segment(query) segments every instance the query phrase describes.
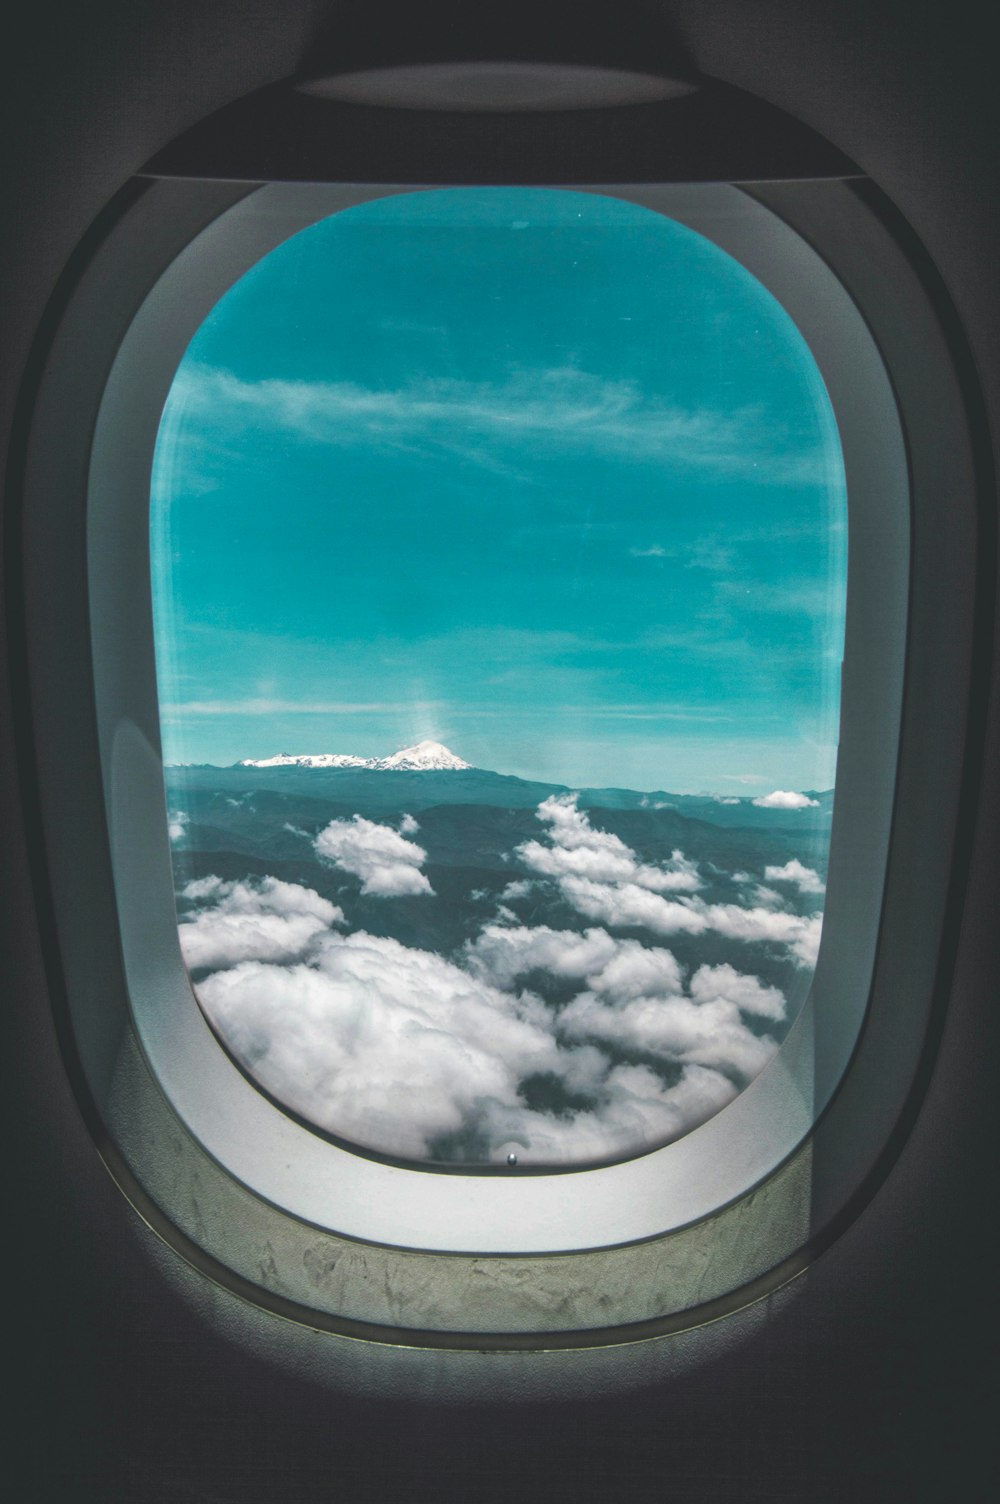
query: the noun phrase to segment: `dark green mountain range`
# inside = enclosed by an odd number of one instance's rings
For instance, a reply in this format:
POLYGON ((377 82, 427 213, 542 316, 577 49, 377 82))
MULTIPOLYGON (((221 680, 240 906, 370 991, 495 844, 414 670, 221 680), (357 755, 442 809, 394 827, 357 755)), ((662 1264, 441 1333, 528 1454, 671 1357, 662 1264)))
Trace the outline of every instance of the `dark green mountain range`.
MULTIPOLYGON (((415 812, 431 806, 476 804, 511 809, 533 809, 547 797, 575 792, 565 785, 537 782, 480 769, 416 772, 372 769, 287 767, 261 768, 185 765, 167 767, 165 773, 168 795, 184 802, 189 792, 216 791, 238 797, 262 791, 340 805, 371 817, 400 809, 415 812)), ((667 808, 714 825, 787 832, 795 836, 829 830, 833 804, 833 791, 806 791, 808 798, 818 801, 817 807, 793 810, 760 807, 749 797, 674 794, 667 791, 640 792, 622 788, 584 788, 577 791, 580 808, 626 810, 667 808)))

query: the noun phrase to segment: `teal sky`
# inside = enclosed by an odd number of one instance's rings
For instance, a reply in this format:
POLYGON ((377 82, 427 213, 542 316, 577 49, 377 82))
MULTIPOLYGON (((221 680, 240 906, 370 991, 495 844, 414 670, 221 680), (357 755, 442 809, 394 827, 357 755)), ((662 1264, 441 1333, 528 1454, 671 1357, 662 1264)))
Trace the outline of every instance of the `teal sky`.
POLYGON ((339 213, 284 242, 229 291, 196 334, 179 369, 162 421, 153 475, 152 548, 159 684, 166 761, 225 763, 287 751, 382 755, 425 737, 442 741, 474 765, 566 783, 730 793, 833 785, 845 581, 846 503, 840 448, 829 400, 811 354, 788 315, 744 268, 704 238, 652 211, 606 196, 536 188, 443 189, 388 197, 339 213))

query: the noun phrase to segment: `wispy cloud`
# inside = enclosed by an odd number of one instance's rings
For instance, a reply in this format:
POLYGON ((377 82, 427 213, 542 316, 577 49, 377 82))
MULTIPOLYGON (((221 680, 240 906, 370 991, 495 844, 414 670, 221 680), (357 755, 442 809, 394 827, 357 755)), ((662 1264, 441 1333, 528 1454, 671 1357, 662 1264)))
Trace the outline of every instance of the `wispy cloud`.
POLYGON ((374 442, 403 449, 429 445, 487 463, 518 445, 592 453, 612 453, 622 459, 668 461, 701 470, 771 484, 819 484, 827 478, 826 458, 816 445, 784 430, 780 420, 755 405, 731 411, 720 408, 681 408, 646 392, 634 381, 613 379, 574 368, 511 370, 504 382, 482 383, 446 378, 425 378, 397 388, 372 389, 352 382, 312 382, 271 378, 250 382, 224 369, 187 364, 178 374, 169 402, 175 411, 223 440, 231 430, 284 431, 308 442, 341 448, 374 442))
POLYGON ((731 543, 722 543, 714 538, 703 538, 697 540, 687 549, 685 562, 688 568, 703 570, 713 574, 725 574, 734 570, 737 563, 736 551, 731 543))
POLYGON ((845 592, 843 582, 812 579, 786 580, 777 583, 755 581, 749 591, 745 582, 738 580, 719 581, 716 587, 721 599, 735 598, 741 610, 772 614, 801 614, 837 622, 843 610, 845 592))
POLYGON ((272 716, 278 714, 330 715, 383 713, 388 714, 404 714, 419 710, 436 709, 447 703, 443 701, 400 701, 396 702, 374 701, 368 702, 249 698, 237 700, 196 700, 163 704, 160 708, 162 716, 172 718, 188 716, 272 716))
POLYGON ((641 702, 625 706, 593 708, 586 706, 573 706, 559 707, 560 710, 582 714, 594 719, 631 720, 663 720, 715 724, 732 721, 738 717, 727 712, 675 707, 643 706, 641 702))
MULTIPOLYGON (((297 715, 316 716, 384 714, 405 715, 426 711, 444 711, 448 719, 510 718, 510 707, 489 703, 452 704, 445 700, 352 701, 274 699, 258 697, 232 700, 216 699, 165 702, 160 707, 161 716, 169 721, 190 716, 204 717, 297 715)), ((631 702, 619 705, 592 705, 585 703, 518 707, 518 716, 551 717, 554 711, 595 720, 660 720, 714 724, 733 720, 733 716, 724 712, 680 705, 648 704, 631 702)))

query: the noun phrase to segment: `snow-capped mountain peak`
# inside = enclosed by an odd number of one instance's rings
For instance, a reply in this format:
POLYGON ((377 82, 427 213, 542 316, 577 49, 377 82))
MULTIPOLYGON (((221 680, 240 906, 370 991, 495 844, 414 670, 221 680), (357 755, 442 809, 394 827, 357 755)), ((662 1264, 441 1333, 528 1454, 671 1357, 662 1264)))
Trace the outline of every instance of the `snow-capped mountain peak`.
POLYGON ((465 770, 471 766, 438 741, 424 740, 417 744, 404 748, 385 758, 365 758, 350 754, 323 753, 319 754, 292 754, 282 753, 266 759, 243 759, 237 766, 252 768, 271 768, 289 766, 320 768, 364 768, 374 770, 421 771, 465 770))
POLYGON ((387 758, 378 760, 378 768, 412 771, 450 770, 467 770, 471 765, 460 758, 439 742, 431 740, 424 740, 412 746, 401 749, 387 758))
POLYGON ((373 767, 376 760, 349 754, 293 754, 281 753, 269 758, 241 760, 237 765, 243 767, 268 768, 290 766, 333 768, 340 767, 373 767))

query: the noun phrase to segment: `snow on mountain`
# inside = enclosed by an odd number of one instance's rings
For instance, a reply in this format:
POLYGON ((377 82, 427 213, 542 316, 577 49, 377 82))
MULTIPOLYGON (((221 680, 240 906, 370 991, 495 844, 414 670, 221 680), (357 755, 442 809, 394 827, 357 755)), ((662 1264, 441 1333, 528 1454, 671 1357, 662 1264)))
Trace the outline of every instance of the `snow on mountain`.
POLYGON ((387 758, 378 760, 375 765, 381 769, 391 769, 408 771, 461 770, 468 769, 471 765, 457 756, 441 743, 430 740, 424 740, 417 744, 402 749, 387 758))
POLYGON ((349 754, 281 754, 265 759, 245 759, 236 764, 241 767, 266 768, 290 766, 325 768, 365 768, 375 770, 422 771, 465 770, 471 766, 438 741, 424 740, 417 744, 404 748, 385 758, 364 758, 349 754))
POLYGON ((250 759, 241 760, 236 766, 245 767, 266 768, 290 766, 333 768, 338 767, 376 767, 376 759, 358 757, 350 754, 305 754, 297 755, 282 753, 272 757, 258 760, 250 759))

